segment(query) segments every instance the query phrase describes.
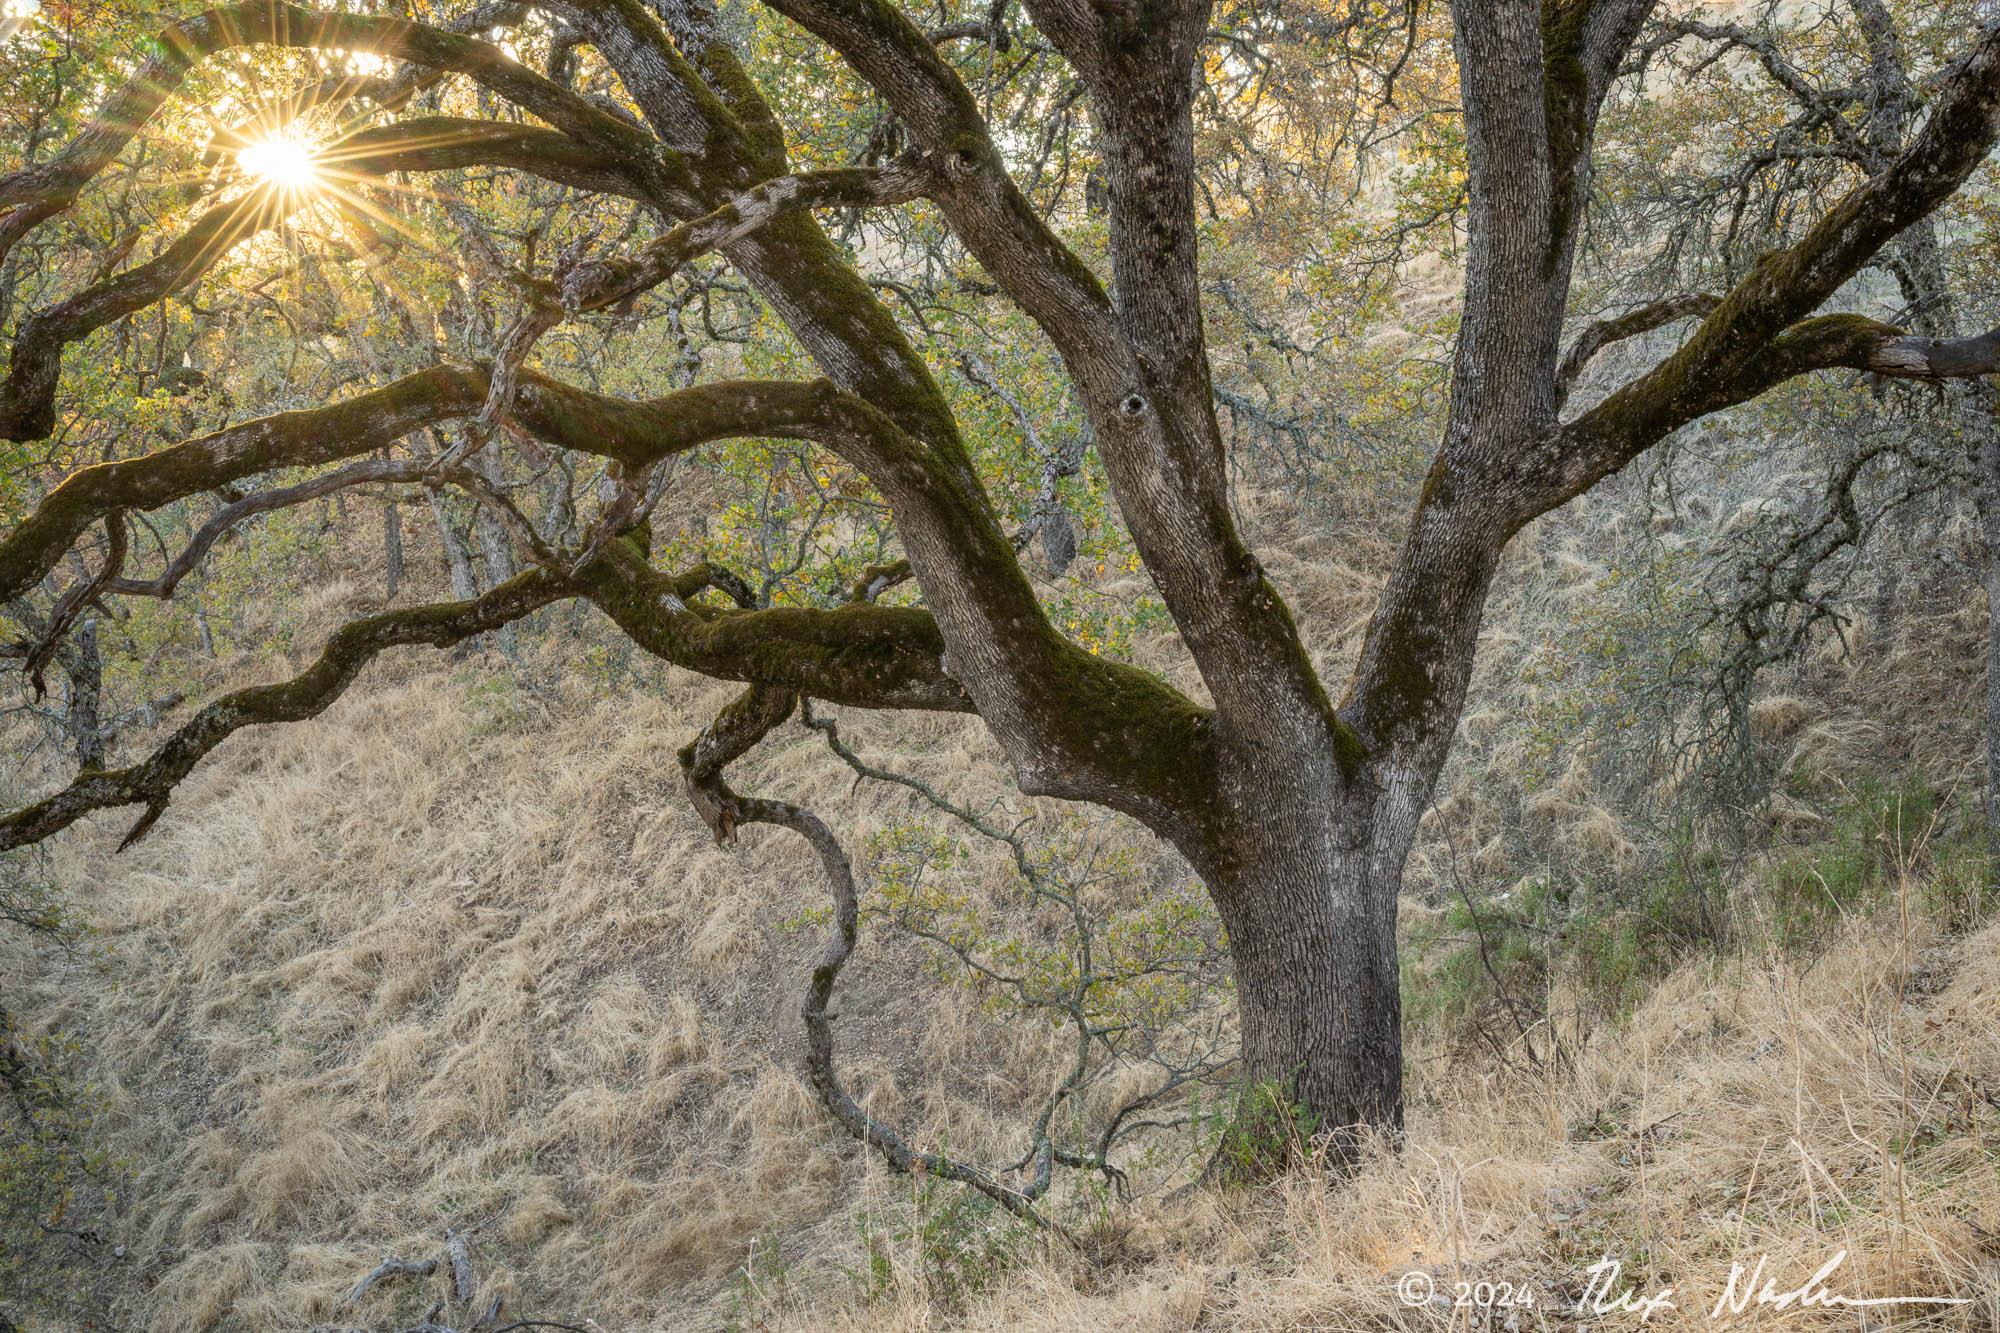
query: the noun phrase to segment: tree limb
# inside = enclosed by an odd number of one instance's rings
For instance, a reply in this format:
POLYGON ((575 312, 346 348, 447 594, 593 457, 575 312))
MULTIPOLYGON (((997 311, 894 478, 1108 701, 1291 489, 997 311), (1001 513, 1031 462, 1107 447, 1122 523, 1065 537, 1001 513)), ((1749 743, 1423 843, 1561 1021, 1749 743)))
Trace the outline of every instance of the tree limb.
POLYGON ((143 762, 114 771, 86 770, 61 791, 0 818, 0 851, 41 841, 92 811, 140 803, 147 808, 120 844, 121 851, 143 836, 165 810, 173 790, 213 748, 243 727, 301 720, 316 716, 340 696, 365 665, 386 648, 419 643, 446 646, 494 629, 570 593, 540 571, 529 571, 473 601, 436 604, 393 611, 348 624, 331 636, 316 663, 291 680, 239 690, 207 704, 143 762))
POLYGON ((644 173, 649 187, 666 196, 687 184, 686 173, 641 130, 515 61, 493 44, 405 19, 312 10, 278 0, 244 0, 237 4, 215 8, 166 26, 154 42, 155 52, 124 85, 103 102, 89 123, 56 157, 0 178, 0 215, 11 220, 19 209, 45 210, 43 217, 64 209, 173 95, 198 63, 219 51, 255 45, 326 48, 373 54, 465 74, 591 148, 616 155, 644 173))
POLYGON ((929 1175, 966 1184, 998 1202, 1011 1213, 1061 1234, 1066 1233, 1034 1207, 1033 1195, 1009 1187, 984 1170, 944 1155, 911 1148, 894 1128, 868 1114, 850 1094, 836 1072, 829 1003, 835 982, 856 946, 859 910, 851 863, 833 832, 812 811, 788 802, 740 795, 728 786, 723 771, 790 715, 798 703, 793 692, 755 686, 721 711, 679 755, 687 796, 720 842, 733 842, 741 825, 763 823, 787 829, 801 837, 818 856, 833 905, 833 933, 814 968, 801 1012, 807 1031, 807 1070, 823 1103, 844 1128, 858 1140, 877 1149, 894 1169, 905 1174, 929 1175))
POLYGON ((1923 130, 1884 170, 1857 186, 1826 212, 1798 243, 1761 258, 1676 352, 1544 440, 1525 496, 1536 514, 1561 503, 1621 466, 1681 425, 1758 393, 1786 377, 1831 365, 1854 365, 1888 374, 1981 373, 1975 368, 1991 351, 1975 344, 1922 345, 1893 329, 1854 317, 1806 318, 1904 228, 1928 215, 1963 184, 2000 139, 2000 23, 1990 23, 1944 77, 1923 130))
POLYGON ((1682 319, 1705 316, 1720 304, 1720 298, 1706 293, 1688 293, 1666 298, 1616 317, 1597 321, 1583 329, 1574 340, 1564 357, 1557 373, 1558 403, 1565 400, 1591 359, 1606 347, 1616 342, 1646 333, 1682 319))
POLYGON ((207 521, 161 574, 150 580, 117 577, 104 582, 103 591, 120 595, 171 599, 181 581, 196 567, 219 539, 244 520, 255 515, 286 508, 354 486, 376 482, 409 482, 423 479, 431 465, 422 461, 368 460, 290 487, 260 491, 230 503, 207 521))
MULTIPOLYGON (((63 347, 195 283, 234 246, 283 223, 282 186, 261 186, 206 211, 185 233, 150 262, 103 280, 22 322, 4 386, 0 386, 0 438, 21 441, 43 438, 54 428, 56 395, 63 347)), ((553 130, 443 118, 424 118, 354 135, 325 156, 325 170, 345 180, 377 179, 392 172, 443 170, 478 164, 509 166, 570 184, 644 198, 643 190, 611 159, 553 130)))

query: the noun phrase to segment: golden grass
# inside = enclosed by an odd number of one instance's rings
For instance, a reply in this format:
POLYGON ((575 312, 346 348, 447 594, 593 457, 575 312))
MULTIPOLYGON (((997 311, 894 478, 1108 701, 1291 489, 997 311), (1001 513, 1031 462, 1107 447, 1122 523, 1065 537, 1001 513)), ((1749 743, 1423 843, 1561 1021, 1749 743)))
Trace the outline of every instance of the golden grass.
MULTIPOLYGON (((782 838, 750 834, 739 851, 715 849, 679 800, 670 747, 721 694, 693 688, 683 710, 652 696, 583 692, 510 715, 473 672, 443 668, 373 682, 317 723, 240 740, 194 781, 151 840, 113 859, 111 820, 66 844, 59 866, 114 950, 107 972, 11 953, 7 967, 39 992, 38 1012, 90 1037, 137 1181, 125 1224, 134 1326, 160 1330, 292 1328, 337 1315, 338 1297, 385 1254, 430 1254, 444 1226, 476 1225, 480 1271, 527 1310, 589 1315, 605 1330, 718 1327, 739 1316, 778 1328, 1443 1328, 1395 1302, 1392 1277, 1411 1267, 1533 1284, 1545 1303, 1572 1299, 1601 1252, 1623 1257, 1635 1282, 1710 1290, 1735 1257, 1768 1251, 1774 1271, 1803 1275, 1844 1245, 1855 1294, 1993 1291, 2000 1217, 2000 930, 1940 943, 1918 922, 1854 923, 1834 950, 1809 963, 1762 957, 1677 973, 1620 1030, 1592 1035, 1575 1068, 1539 1075, 1416 1049, 1410 1143, 1337 1190, 1301 1177, 1250 1196, 1142 1202, 1095 1262, 1034 1254, 966 1308, 940 1310, 909 1226, 915 1195, 831 1130, 797 1072, 796 1002, 818 929, 776 925, 819 904, 811 864, 782 838), (891 1281, 869 1297, 859 1217, 876 1223, 891 1281)), ((965 1152, 996 1150, 1050 1058, 1044 1037, 995 1027, 964 996, 932 986, 911 949, 877 942, 857 967, 840 1030, 855 1084, 873 1107, 965 1152)), ((746 764, 742 785, 815 800, 857 844, 895 810, 789 733, 746 764)), ((978 732, 955 721, 919 722, 909 768, 1008 801, 978 732)), ((421 1312, 437 1288, 379 1288, 352 1320, 421 1312)), ((1987 1327, 1988 1305, 1931 1326, 1987 1327)), ((1651 1326, 1696 1327, 1687 1309, 1651 1326)))
MULTIPOLYGON (((1829 1288, 1855 1298, 1949 1294, 1970 1303, 1911 1312, 1895 1327, 1993 1329, 2000 1305, 2000 926, 1948 944, 1883 922, 1852 927, 1839 944, 1810 965, 1761 960, 1686 968, 1663 985, 1622 1029, 1599 1035, 1573 1069, 1541 1077, 1420 1055, 1409 1139, 1401 1154, 1378 1156, 1351 1184, 1333 1188, 1302 1174, 1251 1196, 1207 1196, 1142 1211, 1109 1270, 1053 1259, 1012 1275, 958 1323, 979 1329, 1484 1329, 1463 1310, 1405 1307, 1394 1287, 1402 1273, 1422 1268, 1444 1292, 1459 1278, 1526 1284, 1537 1312, 1520 1312, 1519 1327, 1637 1327, 1636 1315, 1575 1316, 1591 1267, 1607 1254, 1624 1262, 1621 1289, 1674 1293, 1647 1328, 1704 1329, 1735 1265, 1764 1256, 1779 1293, 1797 1286, 1842 1249, 1850 1255, 1829 1288)), ((867 1307, 812 1308, 779 1322, 780 1328, 921 1329, 939 1325, 914 1281, 893 1298, 867 1307)), ((1888 1311, 1752 1311, 1735 1328, 1888 1328, 1888 1311)))
MULTIPOLYGON (((514 691, 489 664, 387 660, 320 721, 235 739, 188 783, 149 840, 113 858, 121 820, 106 816, 62 842, 57 869, 113 950, 102 972, 0 941, 0 979, 31 992, 30 1013, 87 1038, 136 1185, 118 1224, 130 1257, 113 1271, 131 1328, 174 1331, 413 1321, 442 1290, 441 1280, 380 1288, 354 1312, 336 1302, 384 1254, 434 1254, 443 1228, 473 1226, 479 1272, 515 1308, 624 1331, 753 1326, 794 1329, 1443 1329, 1451 1314, 1401 1306, 1392 1284, 1408 1268, 1532 1284, 1549 1328, 1602 1253, 1624 1258, 1631 1281, 1686 1293, 1648 1327, 1695 1328, 1733 1258, 1764 1252, 1795 1282, 1844 1245, 1854 1294, 1977 1293, 1930 1327, 1995 1328, 2000 1222, 2000 930, 1943 942, 1914 920, 1851 924, 1834 950, 1813 960, 1750 958, 1675 974, 1620 1028, 1588 1034, 1575 1066, 1538 1075, 1418 1042, 1408 1145, 1335 1190, 1302 1175, 1250 1195, 1145 1200, 1092 1241, 1092 1259, 1032 1251, 969 1303, 940 1304, 916 1229, 920 1196, 830 1128, 798 1074, 798 996, 820 928, 787 924, 824 901, 814 865, 789 837, 753 830, 738 849, 715 848, 682 799, 672 752, 729 694, 676 671, 663 691, 606 690, 573 676, 550 698, 514 691)), ((969 1156, 1010 1150, 1014 1114, 1046 1086, 1051 1036, 994 1024, 968 995, 935 987, 915 947, 874 938, 843 981, 838 1029, 850 1083, 870 1109, 969 1156)), ((1584 552, 1531 535, 1516 545, 1458 757, 1411 872, 1414 915, 1453 865, 1487 879, 1519 876, 1500 830, 1523 820, 1553 847, 1615 867, 1636 856, 1635 838, 1574 759, 1543 784, 1521 778, 1519 657, 1536 624, 1525 582, 1587 587, 1602 571, 1584 552)), ((1382 552, 1303 535, 1283 495, 1248 502, 1303 620, 1324 630, 1312 652, 1332 677, 1357 649, 1382 552)), ((843 719, 857 745, 1012 820, 1036 807, 1011 787, 978 725, 956 718, 843 719)), ((907 806, 853 781, 811 738, 788 728, 739 766, 738 786, 812 803, 856 850, 907 806)), ((1868 714, 1836 696, 1771 700, 1757 724, 1805 767, 1855 767, 1922 722, 1868 714)), ((356 583, 334 583, 304 612, 303 645, 367 601, 356 583)), ((1850 673, 1853 696, 1942 669, 1914 651, 1850 673)), ((1165 633, 1142 651, 1185 688, 1199 688, 1165 633)), ((1783 1328, 1861 1327, 1849 1316, 1785 1315, 1783 1328)), ((1911 717, 1947 693, 1907 689, 1911 717)))
MULTIPOLYGON (((86 1034, 117 1110, 119 1148, 136 1167, 128 1267, 140 1327, 162 1329, 291 1327, 335 1314, 334 1301, 386 1253, 434 1253, 443 1227, 477 1225, 480 1267, 540 1309, 587 1311, 612 1328, 644 1327, 720 1300, 753 1239, 788 1233, 841 1207, 871 1169, 823 1118, 797 1070, 799 995, 821 927, 777 924, 823 905, 815 865, 782 835, 753 830, 736 850, 715 848, 681 797, 672 748, 728 695, 691 679, 675 700, 578 688, 560 700, 519 700, 484 668, 392 664, 316 722, 237 739, 186 786, 153 836, 120 857, 109 853, 122 824, 109 816, 63 844, 56 867, 112 950, 103 972, 21 951, 6 957, 44 1021, 86 1034)), ((994 1147, 1017 1106, 1034 1096, 1039 1034, 1010 1056, 1011 1035, 979 1015, 969 995, 932 994, 913 949, 876 944, 857 966, 840 1033, 854 1083, 872 1107, 972 1153, 994 1147)), ((902 800, 852 791, 849 775, 800 729, 778 737, 742 769, 741 785, 819 801, 854 845, 905 809, 902 800)), ((987 799, 1002 799, 982 736, 956 719, 918 724, 910 768, 987 799)), ((386 1286, 351 1318, 380 1319, 429 1299, 386 1286)), ((878 739, 860 718, 849 728, 865 747, 878 739)))

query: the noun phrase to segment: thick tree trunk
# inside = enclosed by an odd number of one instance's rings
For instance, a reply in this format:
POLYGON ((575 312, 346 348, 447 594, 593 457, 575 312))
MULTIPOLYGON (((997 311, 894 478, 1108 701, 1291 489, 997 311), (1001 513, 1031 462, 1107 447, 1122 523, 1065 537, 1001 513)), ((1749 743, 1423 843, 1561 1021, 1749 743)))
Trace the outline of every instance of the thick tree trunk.
POLYGON ((1242 1116, 1232 1167, 1262 1169, 1258 1157, 1286 1152, 1292 1133, 1320 1136, 1336 1160, 1349 1161, 1373 1131, 1398 1131, 1402 1123, 1401 1023, 1396 944, 1396 901, 1400 873, 1382 873, 1364 848, 1338 848, 1330 838, 1302 838, 1274 862, 1265 862, 1252 882, 1227 886, 1217 897, 1227 931, 1237 987, 1249 1114, 1242 1116))

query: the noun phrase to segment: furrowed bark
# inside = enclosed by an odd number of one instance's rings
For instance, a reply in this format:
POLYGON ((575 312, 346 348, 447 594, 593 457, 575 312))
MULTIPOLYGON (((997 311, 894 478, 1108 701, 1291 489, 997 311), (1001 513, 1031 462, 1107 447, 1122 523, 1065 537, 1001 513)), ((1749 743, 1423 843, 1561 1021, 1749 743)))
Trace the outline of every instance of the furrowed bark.
MULTIPOLYGON (((1189 836, 1201 825, 1192 780, 1209 762, 1205 715, 1156 680, 1085 655, 1053 631, 992 511, 940 389, 887 311, 809 217, 794 213, 728 246, 724 250, 835 383, 922 445, 923 457, 908 459, 899 487, 873 477, 891 501, 923 595, 949 645, 951 669, 1004 749, 1025 790, 1110 802, 1177 836, 1189 836), (1136 793, 1111 757, 1127 750, 1141 757, 1145 773, 1136 793), (1061 703, 1070 689, 1081 687, 1082 707, 1061 703)), ((600 6, 560 6, 605 54, 648 119, 669 144, 702 143, 689 158, 714 211, 737 193, 784 170, 784 148, 776 122, 726 44, 681 13, 675 35, 694 53, 692 63, 637 4, 617 0, 600 6)), ((965 154, 939 159, 948 178, 965 169, 965 154)))
POLYGON ((829 41, 901 115, 947 177, 936 198, 955 231, 1013 300, 1049 335, 1079 391, 1123 516, 1221 711, 1221 722, 1269 750, 1307 736, 1343 771, 1351 745, 1303 651, 1287 608, 1235 531, 1224 488, 1221 445, 1208 386, 1194 248, 1190 109, 1195 45, 1205 28, 1206 5, 1169 0, 1149 6, 1146 20, 1115 28, 1078 6, 1067 18, 1052 5, 1034 10, 1037 20, 1091 82, 1113 168, 1113 260, 1120 301, 1115 307, 1089 270, 1037 216, 1010 176, 971 95, 925 35, 885 0, 772 0, 772 7, 829 41), (1262 721, 1273 719, 1289 738, 1255 737, 1262 721))

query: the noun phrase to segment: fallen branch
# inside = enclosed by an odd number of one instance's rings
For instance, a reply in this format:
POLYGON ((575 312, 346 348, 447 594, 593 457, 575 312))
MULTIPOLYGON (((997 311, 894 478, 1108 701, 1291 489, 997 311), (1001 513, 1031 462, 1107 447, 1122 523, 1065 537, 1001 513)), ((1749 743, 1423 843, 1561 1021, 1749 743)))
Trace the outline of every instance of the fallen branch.
POLYGON ((345 1299, 344 1304, 351 1306, 359 1303, 375 1285, 381 1282, 401 1277, 421 1277, 430 1275, 436 1271, 438 1264, 436 1260, 411 1261, 391 1256, 385 1259, 353 1288, 345 1299))

